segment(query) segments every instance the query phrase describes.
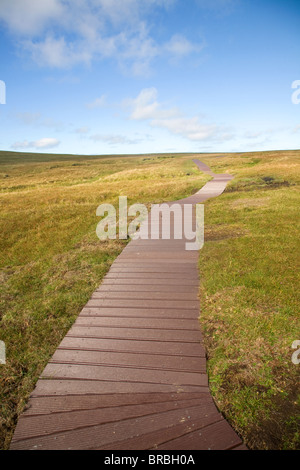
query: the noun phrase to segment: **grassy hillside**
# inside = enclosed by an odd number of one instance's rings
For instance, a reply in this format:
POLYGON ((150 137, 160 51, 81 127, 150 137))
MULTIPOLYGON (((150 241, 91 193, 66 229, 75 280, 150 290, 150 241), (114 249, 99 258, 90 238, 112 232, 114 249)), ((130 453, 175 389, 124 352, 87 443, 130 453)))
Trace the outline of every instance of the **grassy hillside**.
MULTIPOLYGON (((227 172, 236 176, 223 195, 206 203, 205 216, 205 244, 200 253, 199 266, 201 277, 200 293, 202 303, 201 324, 205 337, 209 360, 208 365, 212 392, 219 407, 251 448, 296 448, 300 446, 297 422, 299 399, 297 394, 299 367, 291 362, 291 343, 300 337, 297 321, 299 306, 297 263, 299 259, 298 231, 299 183, 299 151, 269 152, 221 156, 204 154, 198 157, 218 173, 227 172)), ((0 447, 7 448, 17 419, 39 375, 58 345, 126 242, 112 241, 100 243, 95 234, 98 219, 95 214, 97 206, 104 202, 116 204, 119 195, 127 195, 130 202, 152 203, 179 199, 195 192, 209 179, 192 164, 193 155, 91 156, 46 155, 0 152, 0 193, 1 215, 0 276, 1 280, 0 339, 6 342, 8 363, 0 368, 0 388, 1 416, 0 447)))

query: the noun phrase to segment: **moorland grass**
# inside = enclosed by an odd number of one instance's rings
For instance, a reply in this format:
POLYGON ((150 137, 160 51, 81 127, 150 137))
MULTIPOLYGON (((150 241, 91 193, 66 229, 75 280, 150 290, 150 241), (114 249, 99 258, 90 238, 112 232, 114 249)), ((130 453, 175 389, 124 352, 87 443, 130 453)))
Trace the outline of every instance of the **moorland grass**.
POLYGON ((299 366, 292 363, 292 342, 300 338, 299 323, 299 207, 300 151, 282 152, 259 152, 215 158, 206 157, 202 159, 216 172, 229 171, 235 177, 221 197, 209 200, 206 205, 205 245, 200 254, 199 267, 201 279, 201 324, 204 334, 208 356, 208 369, 211 389, 217 405, 251 449, 296 449, 300 447, 300 421, 299 366))

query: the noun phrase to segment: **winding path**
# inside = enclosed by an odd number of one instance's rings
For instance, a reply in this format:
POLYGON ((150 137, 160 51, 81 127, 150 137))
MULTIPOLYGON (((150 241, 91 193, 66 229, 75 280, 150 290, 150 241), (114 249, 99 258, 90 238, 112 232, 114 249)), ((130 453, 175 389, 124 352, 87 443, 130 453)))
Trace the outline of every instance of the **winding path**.
MULTIPOLYGON (((185 240, 132 240, 115 261, 100 286, 94 293, 59 346, 43 372, 29 400, 28 406, 19 419, 11 444, 11 449, 70 449, 149 450, 246 449, 241 440, 218 411, 209 392, 205 353, 198 321, 199 305, 198 251, 185 251, 185 240)), ((173 202, 181 204, 196 204, 221 194, 232 177, 228 175, 215 175, 201 162, 194 160, 200 169, 214 177, 201 190, 191 197, 173 202)))

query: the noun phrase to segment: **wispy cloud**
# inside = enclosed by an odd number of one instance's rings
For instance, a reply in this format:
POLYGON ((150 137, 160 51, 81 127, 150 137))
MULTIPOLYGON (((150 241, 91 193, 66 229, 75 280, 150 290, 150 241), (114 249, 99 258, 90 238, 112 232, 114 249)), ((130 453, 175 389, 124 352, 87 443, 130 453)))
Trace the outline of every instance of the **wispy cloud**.
POLYGON ((43 138, 35 141, 31 141, 31 142, 26 140, 18 142, 16 142, 10 147, 16 150, 21 150, 28 149, 32 148, 40 150, 45 149, 50 149, 56 147, 60 144, 60 140, 53 138, 43 138))
POLYGON ((168 10, 177 0, 42 0, 1 0, 0 5, 0 21, 17 37, 20 46, 38 65, 56 68, 68 68, 81 64, 89 64, 93 61, 110 58, 115 60, 123 71, 138 75, 145 75, 149 74, 152 62, 157 58, 164 57, 171 59, 179 59, 201 51, 203 45, 194 43, 183 35, 176 34, 161 44, 154 39, 148 17, 149 12, 158 8, 168 10))
POLYGON ((295 126, 292 131, 292 133, 299 133, 300 131, 300 124, 296 126, 295 126))
POLYGON ((248 131, 244 133, 244 137, 247 139, 254 140, 260 138, 266 138, 267 140, 267 137, 276 134, 278 134, 286 130, 286 126, 277 126, 273 128, 271 128, 261 129, 257 131, 255 130, 248 131))
POLYGON ((110 145, 127 144, 136 144, 141 141, 139 140, 141 139, 130 139, 127 137, 123 135, 111 134, 95 134, 90 136, 90 139, 94 141, 95 142, 102 142, 106 143, 110 145))
POLYGON ((14 119, 15 118, 24 125, 28 126, 32 126, 45 127, 52 129, 58 132, 63 130, 66 126, 62 122, 52 118, 48 117, 43 117, 40 112, 18 112, 13 114, 14 119))
POLYGON ((35 124, 40 121, 41 117, 41 114, 38 112, 17 112, 16 114, 15 112, 15 117, 21 122, 26 125, 30 125, 35 124))
POLYGON ((102 95, 101 97, 97 98, 93 101, 89 103, 86 104, 86 107, 89 109, 100 108, 106 105, 106 95, 102 95))
POLYGON ((190 41, 184 36, 180 34, 174 34, 171 38, 164 46, 165 50, 171 54, 175 58, 181 58, 189 55, 195 52, 199 52, 205 47, 205 43, 194 43, 190 41))
POLYGON ((0 7, 0 20, 5 23, 12 32, 24 35, 35 35, 39 34, 49 25, 54 21, 56 21, 64 12, 63 3, 58 0, 13 0, 15 1, 7 0, 1 0, 0 7))
POLYGON ((123 106, 129 107, 130 111, 129 117, 133 120, 148 121, 152 127, 166 128, 171 133, 185 138, 191 141, 202 141, 206 140, 223 141, 231 139, 233 136, 226 128, 213 124, 206 124, 202 122, 198 116, 187 117, 183 115, 179 109, 175 107, 171 108, 166 107, 158 101, 158 93, 155 87, 147 89, 143 89, 135 99, 127 100, 123 102, 123 106))
POLYGON ((160 119, 164 119, 176 116, 178 116, 180 112, 177 108, 164 108, 163 104, 159 103, 157 99, 158 97, 158 92, 156 88, 152 87, 152 88, 143 89, 136 98, 132 99, 128 99, 123 101, 123 106, 131 109, 130 118, 134 120, 160 119))
POLYGON ((90 129, 88 128, 90 127, 84 126, 81 127, 74 130, 76 131, 73 131, 77 134, 83 135, 88 133, 90 129))

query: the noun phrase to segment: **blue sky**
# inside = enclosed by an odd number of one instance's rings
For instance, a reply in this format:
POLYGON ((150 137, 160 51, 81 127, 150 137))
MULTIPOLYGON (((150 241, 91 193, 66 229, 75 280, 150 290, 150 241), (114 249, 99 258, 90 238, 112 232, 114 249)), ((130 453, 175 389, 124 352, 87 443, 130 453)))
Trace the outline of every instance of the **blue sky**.
POLYGON ((0 104, 0 149, 39 152, 90 154, 125 154, 165 152, 234 152, 275 149, 299 149, 300 137, 300 104, 292 103, 292 83, 300 79, 300 0, 0 0, 0 78, 6 87, 6 104, 0 104))

